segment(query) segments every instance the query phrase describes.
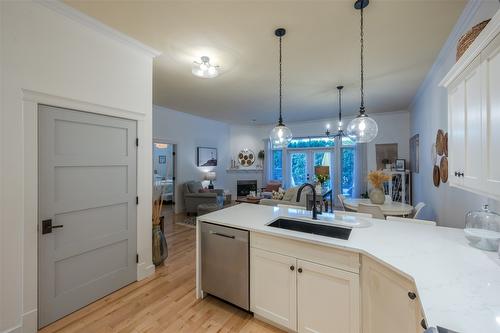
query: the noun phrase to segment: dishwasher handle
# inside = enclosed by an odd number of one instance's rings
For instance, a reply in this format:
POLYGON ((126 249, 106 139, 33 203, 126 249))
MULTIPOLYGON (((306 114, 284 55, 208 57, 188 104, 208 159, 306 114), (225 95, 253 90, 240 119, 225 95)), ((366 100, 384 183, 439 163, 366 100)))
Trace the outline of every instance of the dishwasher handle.
POLYGON ((215 235, 228 238, 233 239, 235 239, 235 236, 233 235, 228 235, 221 233, 213 231, 209 231, 209 233, 215 235))

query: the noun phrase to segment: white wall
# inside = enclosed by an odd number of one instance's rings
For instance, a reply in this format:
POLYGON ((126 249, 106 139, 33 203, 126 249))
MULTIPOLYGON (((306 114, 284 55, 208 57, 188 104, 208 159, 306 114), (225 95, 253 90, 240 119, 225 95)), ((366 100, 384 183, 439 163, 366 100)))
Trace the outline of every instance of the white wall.
POLYGON ((489 202, 498 211, 500 204, 487 199, 487 198, 458 189, 449 187, 448 184, 441 184, 439 188, 433 187, 432 172, 431 148, 436 136, 436 130, 441 129, 447 130, 447 90, 438 86, 439 83, 455 63, 455 49, 458 38, 475 24, 492 17, 499 7, 499 1, 479 1, 469 2, 433 66, 410 107, 411 117, 411 135, 420 134, 420 169, 418 174, 414 174, 413 198, 415 202, 424 201, 428 206, 423 210, 424 218, 437 220, 439 225, 463 228, 465 223, 465 215, 468 211, 480 208, 482 204, 489 202))
POLYGON ((138 154, 138 195, 143 199, 138 207, 138 250, 141 262, 138 266, 138 278, 154 271, 151 260, 151 181, 152 53, 135 42, 100 25, 58 2, 0 1, 1 45, 0 62, 2 85, 1 89, 0 170, 0 220, 1 224, 0 255, 0 332, 35 332, 37 317, 37 143, 37 104, 41 102, 57 106, 67 107, 133 119, 138 121, 138 135, 141 141, 138 154))
POLYGON ((182 184, 188 181, 195 180, 203 180, 204 173, 211 170, 216 171, 217 178, 215 182, 215 187, 226 189, 228 185, 226 181, 226 169, 229 165, 229 125, 225 123, 204 118, 173 110, 158 106, 153 106, 153 137, 160 140, 177 144, 176 160, 176 212, 181 212, 184 208, 184 203, 182 199, 182 184), (217 147, 218 163, 217 167, 196 167, 196 147, 217 147))
MULTIPOLYGON (((409 128, 410 124, 409 119, 409 113, 406 111, 397 111, 384 113, 370 114, 377 122, 379 129, 378 136, 368 146, 367 152, 368 170, 376 169, 375 144, 390 143, 398 143, 398 157, 409 160, 409 128)), ((260 126, 233 126, 231 128, 231 158, 236 158, 238 152, 244 148, 251 148, 256 154, 259 150, 264 149, 264 139, 268 138, 272 125, 260 126)), ((325 127, 328 122, 332 126, 330 127, 335 128, 336 122, 335 118, 295 123, 285 123, 291 130, 294 137, 323 136, 325 132, 325 127)), ((346 117, 342 120, 346 125, 351 118, 346 117)))

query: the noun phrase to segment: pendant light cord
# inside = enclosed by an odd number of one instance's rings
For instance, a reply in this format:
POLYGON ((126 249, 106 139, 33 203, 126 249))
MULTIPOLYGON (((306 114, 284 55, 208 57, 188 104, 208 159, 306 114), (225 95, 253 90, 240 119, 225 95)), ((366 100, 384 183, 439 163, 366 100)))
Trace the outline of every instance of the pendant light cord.
MULTIPOLYGON (((339 90, 339 126, 337 127, 340 127, 340 124, 342 121, 342 114, 341 110, 343 109, 341 109, 342 103, 341 104, 342 96, 342 88, 337 89, 339 90)), ((342 128, 339 128, 339 129, 340 130, 342 128)))
POLYGON ((277 123, 281 126, 283 125, 282 112, 282 38, 280 35, 279 40, 279 123, 277 123))
POLYGON ((361 80, 361 97, 360 114, 364 115, 365 111, 364 102, 364 17, 363 13, 364 11, 362 6, 360 10, 361 11, 360 30, 360 42, 361 46, 360 59, 361 68, 360 72, 361 80))

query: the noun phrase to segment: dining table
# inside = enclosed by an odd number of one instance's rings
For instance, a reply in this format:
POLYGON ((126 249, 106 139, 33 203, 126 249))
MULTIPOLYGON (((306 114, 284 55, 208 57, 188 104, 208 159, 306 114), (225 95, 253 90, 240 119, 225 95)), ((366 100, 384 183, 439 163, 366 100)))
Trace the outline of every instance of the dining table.
MULTIPOLYGON (((387 216, 410 216, 414 210, 414 206, 404 203, 386 200, 383 204, 378 205, 381 209, 383 214, 387 216)), ((348 209, 354 211, 358 211, 358 205, 361 204, 374 205, 369 199, 359 198, 346 198, 344 201, 344 206, 348 209)))

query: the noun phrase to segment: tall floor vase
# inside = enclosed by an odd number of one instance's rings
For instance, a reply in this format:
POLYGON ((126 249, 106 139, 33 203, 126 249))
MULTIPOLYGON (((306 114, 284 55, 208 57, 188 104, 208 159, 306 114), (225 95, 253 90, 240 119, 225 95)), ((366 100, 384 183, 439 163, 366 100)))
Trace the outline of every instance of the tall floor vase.
POLYGON ((168 256, 168 249, 165 237, 161 230, 159 225, 153 225, 152 236, 152 261, 155 266, 161 265, 168 256))

